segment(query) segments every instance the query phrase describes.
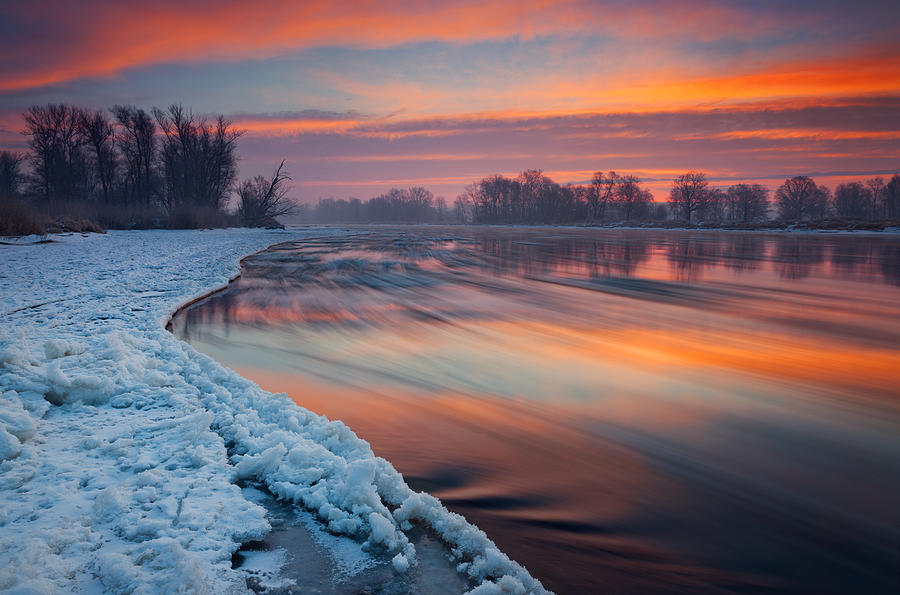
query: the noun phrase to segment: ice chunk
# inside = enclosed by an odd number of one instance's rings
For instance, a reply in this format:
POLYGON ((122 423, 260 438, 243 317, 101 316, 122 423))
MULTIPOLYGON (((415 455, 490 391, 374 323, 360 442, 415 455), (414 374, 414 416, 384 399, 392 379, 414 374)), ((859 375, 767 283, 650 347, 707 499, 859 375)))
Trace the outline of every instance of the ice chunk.
POLYGON ((483 583, 468 592, 467 595, 524 595, 527 591, 523 584, 515 578, 509 575, 505 575, 495 582, 489 581, 483 583))
POLYGON ((371 532, 369 539, 370 543, 377 544, 381 544, 389 550, 395 550, 399 545, 394 524, 384 516, 373 511, 369 516, 369 524, 371 532))
POLYGON ((7 460, 16 457, 21 453, 22 447, 20 441, 13 435, 0 426, 0 460, 7 460))
POLYGON ((79 342, 63 340, 64 339, 49 339, 44 344, 44 351, 47 359, 56 359, 62 357, 81 354, 85 352, 85 345, 79 342))
POLYGON ((23 442, 35 435, 36 431, 36 426, 30 415, 22 407, 21 402, 14 403, 5 399, 0 401, 0 426, 23 442))
POLYGON ((402 554, 398 554, 392 558, 392 565, 395 570, 400 573, 405 572, 409 569, 410 565, 408 559, 402 554))

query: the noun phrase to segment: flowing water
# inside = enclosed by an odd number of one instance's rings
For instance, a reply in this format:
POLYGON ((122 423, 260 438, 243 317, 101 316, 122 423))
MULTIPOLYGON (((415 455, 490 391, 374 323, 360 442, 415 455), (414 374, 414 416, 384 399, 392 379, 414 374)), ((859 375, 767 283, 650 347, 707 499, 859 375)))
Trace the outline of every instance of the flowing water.
POLYGON ((277 245, 244 261, 242 276, 225 290, 181 312, 172 323, 175 334, 271 391, 285 391, 300 405, 346 423, 405 476, 413 488, 426 490, 482 528, 505 551, 557 593, 641 592, 897 592, 900 575, 900 235, 805 234, 537 228, 355 227, 318 232, 318 238, 277 245))

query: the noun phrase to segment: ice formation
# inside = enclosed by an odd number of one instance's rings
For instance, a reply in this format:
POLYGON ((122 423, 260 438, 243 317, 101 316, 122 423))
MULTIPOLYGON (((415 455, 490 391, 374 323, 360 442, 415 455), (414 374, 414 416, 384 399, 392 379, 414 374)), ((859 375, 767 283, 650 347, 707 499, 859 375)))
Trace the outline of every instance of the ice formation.
POLYGON ((73 592, 246 591, 245 574, 231 567, 231 556, 243 541, 258 539, 269 531, 265 509, 245 497, 235 482, 244 477, 264 484, 273 494, 314 511, 331 532, 357 537, 365 548, 385 554, 399 574, 417 564, 415 548, 405 533, 414 524, 426 525, 451 547, 458 569, 478 585, 472 593, 543 593, 541 584, 499 550, 485 534, 428 494, 413 492, 389 462, 374 456, 370 447, 340 421, 330 421, 298 406, 284 394, 271 394, 181 342, 163 329, 170 313, 181 304, 225 284, 239 272, 239 258, 279 241, 341 231, 319 229, 296 232, 249 230, 111 232, 105 235, 59 236, 54 243, 0 246, 0 590, 27 592, 73 592))

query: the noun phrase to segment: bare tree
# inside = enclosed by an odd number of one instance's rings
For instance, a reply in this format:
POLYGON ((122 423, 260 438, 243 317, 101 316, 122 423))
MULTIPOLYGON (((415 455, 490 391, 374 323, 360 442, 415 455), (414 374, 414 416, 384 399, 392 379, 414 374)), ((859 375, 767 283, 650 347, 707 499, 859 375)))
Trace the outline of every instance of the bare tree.
POLYGON ((813 220, 818 219, 822 219, 828 215, 830 206, 832 202, 832 194, 829 188, 824 185, 818 185, 809 205, 808 212, 808 218, 813 220))
POLYGON ((692 222, 692 216, 696 213, 702 213, 709 198, 708 180, 702 172, 691 171, 677 177, 673 182, 673 186, 670 195, 670 200, 684 220, 688 222, 692 222))
POLYGON ((219 115, 213 124, 204 119, 196 119, 192 112, 186 110, 179 104, 172 104, 166 112, 154 107, 153 114, 164 137, 160 151, 164 188, 163 203, 170 212, 176 205, 187 205, 218 210, 223 207, 228 194, 232 189, 237 176, 236 141, 243 133, 234 128, 231 122, 219 115))
POLYGON ((115 138, 115 131, 112 124, 103 112, 98 110, 94 112, 82 111, 79 126, 83 144, 89 149, 96 181, 100 186, 102 200, 106 203, 110 202, 116 167, 115 138))
POLYGON ((438 196, 435 200, 436 221, 439 223, 443 223, 445 220, 447 209, 447 203, 446 198, 442 196, 438 196))
POLYGON ((647 191, 640 187, 640 179, 633 175, 629 175, 621 178, 616 188, 615 199, 616 204, 620 207, 624 220, 628 221, 641 216, 646 216, 649 206, 652 201, 652 195, 647 191))
POLYGON ((900 217, 900 174, 895 174, 887 184, 885 188, 884 201, 884 216, 889 219, 894 219, 900 217))
POLYGON ((797 176, 786 180, 776 191, 775 198, 779 213, 779 217, 783 220, 795 220, 814 219, 825 215, 829 192, 827 188, 818 185, 810 178, 806 176, 797 176))
POLYGON ((870 204, 872 201, 872 191, 860 182, 851 182, 838 185, 835 191, 833 201, 835 213, 840 217, 859 218, 863 218, 867 216, 870 211, 870 204))
POLYGON ((292 179, 283 171, 285 161, 282 161, 270 179, 259 176, 245 180, 238 189, 239 204, 238 209, 238 215, 244 223, 252 226, 269 225, 276 221, 276 218, 293 212, 296 205, 286 196, 290 188, 286 183, 292 179))
POLYGON ((727 208, 725 213, 729 220, 740 222, 758 222, 766 219, 768 204, 768 190, 760 184, 737 184, 728 188, 726 195, 727 208))
POLYGON ((473 222, 474 217, 473 212, 476 207, 476 198, 478 194, 478 185, 473 183, 466 186, 461 194, 454 200, 454 213, 458 224, 464 224, 473 222))
POLYGON ((432 192, 421 186, 413 186, 408 189, 407 193, 407 197, 411 204, 414 220, 420 222, 427 220, 430 211, 432 207, 434 196, 432 192))
POLYGON ((228 195, 232 189, 237 178, 237 164, 238 160, 236 150, 237 140, 243 135, 243 131, 234 128, 233 123, 220 114, 216 119, 214 125, 207 125, 202 121, 200 126, 201 138, 201 170, 203 174, 201 178, 200 199, 201 203, 213 209, 219 210, 223 208, 228 195))
POLYGON ((727 197, 726 192, 718 188, 709 188, 707 192, 707 196, 705 201, 698 212, 699 218, 705 222, 720 222, 724 220, 727 203, 727 197))
POLYGON ((81 137, 79 133, 82 110, 66 104, 48 104, 44 106, 33 106, 24 114, 25 126, 24 134, 30 137, 29 144, 32 151, 31 157, 35 191, 42 197, 50 199, 68 199, 80 197, 85 192, 85 168, 81 137))
POLYGON ((156 127, 151 117, 143 110, 130 105, 115 105, 111 109, 120 127, 120 132, 116 141, 125 160, 125 179, 126 191, 133 201, 146 205, 151 204, 157 189, 155 165, 156 147, 156 127))
POLYGON ((21 164, 25 162, 26 156, 20 153, 5 150, 0 152, 0 199, 17 196, 19 195, 21 187, 24 181, 24 176, 21 170, 21 164))
POLYGON ((615 196, 616 187, 621 180, 620 176, 614 171, 610 170, 606 175, 601 170, 593 174, 588 201, 590 206, 589 213, 589 219, 591 223, 596 219, 601 219, 605 216, 610 204, 612 204, 615 196))
POLYGON ((550 185, 554 182, 542 173, 544 172, 539 169, 533 169, 522 172, 517 179, 520 187, 520 195, 521 207, 523 215, 523 222, 530 223, 538 223, 542 221, 542 198, 550 193, 550 185))
POLYGON ((521 211, 519 184, 516 180, 512 180, 501 175, 492 175, 482 179, 478 184, 479 190, 477 196, 479 205, 478 214, 480 221, 491 223, 503 221, 511 221, 520 219, 523 215, 521 211))
POLYGON ((879 177, 870 178, 866 183, 866 187, 871 191, 870 207, 868 215, 870 219, 875 219, 883 215, 884 211, 883 206, 883 200, 885 185, 883 178, 879 177))

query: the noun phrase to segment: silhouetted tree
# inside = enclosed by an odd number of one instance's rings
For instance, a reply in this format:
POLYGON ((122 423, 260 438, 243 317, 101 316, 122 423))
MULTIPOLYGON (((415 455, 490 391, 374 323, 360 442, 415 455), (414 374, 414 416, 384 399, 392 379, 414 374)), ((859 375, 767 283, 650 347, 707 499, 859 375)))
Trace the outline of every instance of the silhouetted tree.
POLYGON ((213 124, 204 119, 195 120, 194 115, 178 104, 172 104, 166 112, 154 107, 153 114, 164 137, 160 151, 164 190, 164 204, 170 211, 178 205, 188 205, 220 211, 237 178, 236 143, 242 132, 235 129, 231 122, 219 115, 213 124))
POLYGON ((82 111, 79 126, 83 144, 88 150, 95 180, 100 190, 100 199, 109 204, 116 173, 117 161, 115 150, 115 131, 113 125, 102 110, 93 112, 82 111))
POLYGON ((446 198, 442 196, 438 196, 435 200, 436 222, 440 223, 444 223, 447 215, 447 205, 446 198))
POLYGON ((806 176, 796 176, 785 181, 776 191, 775 197, 780 219, 785 220, 805 220, 818 218, 825 215, 829 193, 827 188, 818 185, 810 178, 806 176))
POLYGON ((472 217, 471 213, 473 206, 472 196, 475 194, 475 184, 469 184, 464 190, 454 201, 454 213, 457 223, 464 224, 472 222, 472 217))
POLYGON ((895 174, 885 187, 884 196, 884 215, 886 218, 893 219, 900 217, 900 174, 895 174))
POLYGON ((670 195, 670 201, 679 212, 679 216, 686 222, 691 222, 694 214, 702 212, 709 198, 708 180, 702 172, 691 171, 677 177, 673 182, 673 186, 670 195))
POLYGON ((517 180, 521 191, 520 199, 522 204, 523 218, 526 223, 550 222, 542 218, 546 209, 542 206, 543 199, 549 196, 552 191, 553 181, 543 174, 543 170, 531 169, 521 173, 517 180))
POLYGON ((864 217, 869 213, 872 193, 871 190, 859 182, 851 182, 838 185, 835 191, 833 201, 835 212, 839 217, 860 218, 864 217))
POLYGON ((707 196, 705 201, 698 212, 698 216, 700 220, 711 223, 724 221, 727 204, 727 197, 726 192, 718 188, 710 188, 707 192, 707 196))
POLYGON ((569 205, 569 211, 568 216, 564 219, 567 221, 586 221, 590 223, 590 215, 591 211, 590 204, 590 198, 593 191, 591 185, 576 185, 568 184, 564 187, 571 196, 571 201, 569 205))
POLYGON ((407 198, 411 206, 411 214, 414 221, 419 222, 426 222, 430 217, 434 196, 432 192, 421 186, 413 186, 408 189, 407 194, 407 198))
POLYGON ((593 222, 596 219, 603 219, 607 212, 608 208, 613 202, 615 195, 616 188, 622 178, 612 170, 605 174, 601 171, 595 172, 592 178, 588 200, 590 206, 589 217, 589 222, 593 222))
POLYGON ((44 106, 33 106, 24 114, 25 126, 24 134, 29 136, 33 179, 33 188, 36 194, 46 199, 70 199, 83 196, 85 189, 86 170, 82 148, 82 138, 79 132, 83 110, 66 104, 48 104, 44 106))
POLYGON ((758 184, 737 184, 728 188, 726 195, 726 217, 732 221, 748 223, 762 221, 766 219, 768 207, 768 189, 758 184))
POLYGON ((509 179, 499 175, 492 175, 481 180, 478 184, 478 191, 471 196, 477 202, 477 213, 480 221, 489 223, 522 221, 524 217, 521 201, 521 188, 518 181, 509 179))
POLYGON ((635 176, 629 175, 621 178, 616 187, 615 194, 615 204, 620 208, 624 220, 629 221, 635 218, 646 217, 649 210, 649 205, 652 200, 652 195, 647 191, 640 187, 640 180, 635 176))
POLYGON ((294 209, 294 203, 287 198, 288 189, 287 182, 292 179, 283 171, 284 161, 282 161, 270 179, 260 176, 245 180, 238 189, 239 204, 237 213, 243 222, 252 226, 268 225, 275 222, 276 218, 291 213, 294 209))
POLYGON ((867 180, 866 185, 871 194, 868 216, 872 220, 884 215, 883 200, 885 185, 883 178, 879 177, 875 177, 867 180))
POLYGON ((832 194, 829 188, 823 185, 818 185, 817 192, 813 195, 812 200, 809 206, 809 218, 813 220, 826 217, 829 213, 829 208, 832 201, 832 194))
POLYGON ((121 151, 125 161, 124 184, 126 195, 134 202, 144 205, 150 205, 157 193, 158 188, 155 162, 157 141, 156 136, 156 127, 150 115, 143 110, 131 105, 116 105, 110 108, 119 125, 119 132, 115 141, 121 151))
POLYGON ((21 188, 25 178, 21 170, 21 164, 25 162, 26 156, 20 153, 5 150, 0 152, 0 198, 19 196, 21 188))

